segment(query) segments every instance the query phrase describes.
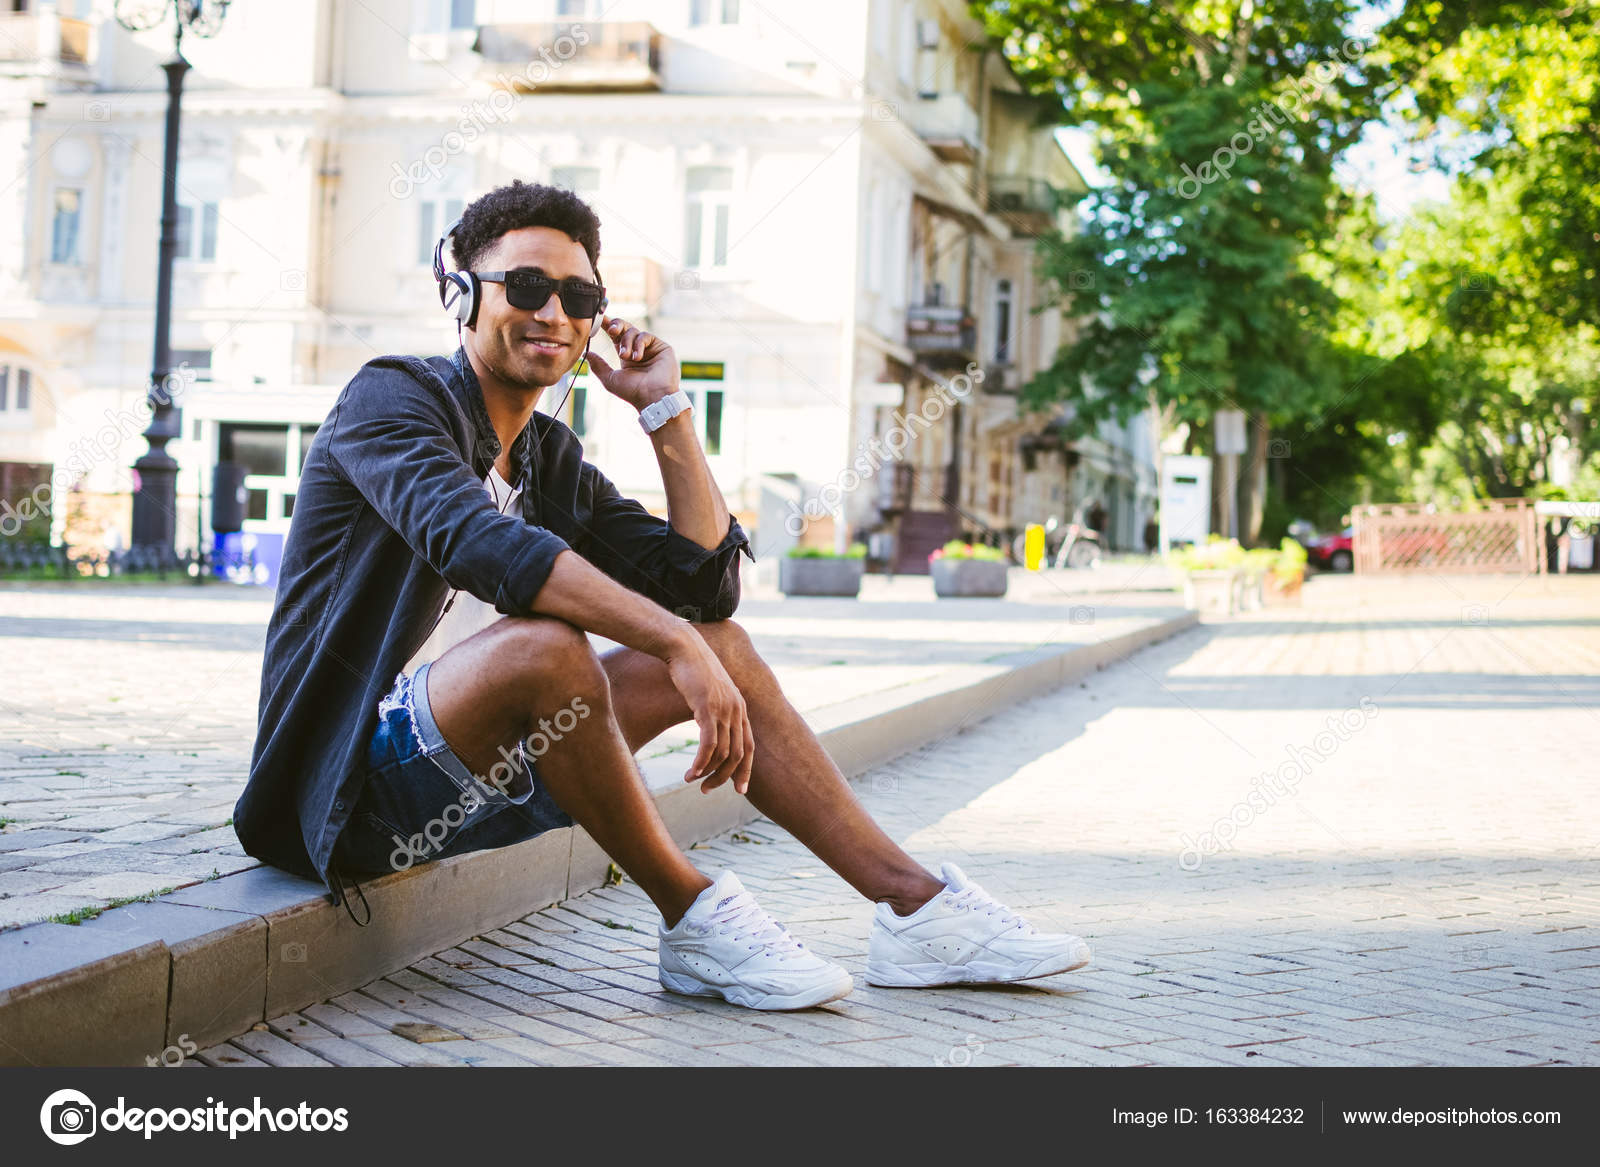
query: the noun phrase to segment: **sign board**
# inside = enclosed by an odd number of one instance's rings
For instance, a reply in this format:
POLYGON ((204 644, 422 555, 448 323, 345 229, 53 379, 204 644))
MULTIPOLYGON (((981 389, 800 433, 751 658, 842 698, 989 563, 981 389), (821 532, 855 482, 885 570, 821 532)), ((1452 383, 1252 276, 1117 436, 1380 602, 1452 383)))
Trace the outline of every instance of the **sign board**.
POLYGON ((905 386, 898 382, 881 382, 861 383, 857 388, 857 401, 864 405, 894 407, 902 405, 905 399, 905 386))
POLYGON ((1186 543, 1205 544, 1210 531, 1212 460, 1207 456, 1185 455, 1168 455, 1163 460, 1160 493, 1160 549, 1163 554, 1173 545, 1186 543))
POLYGON ((1240 410, 1219 410, 1213 414, 1214 432, 1214 453, 1218 455, 1243 455, 1247 449, 1244 412, 1240 410))
POLYGON ((687 380, 720 381, 724 380, 724 362, 694 361, 681 361, 680 366, 680 379, 687 380))

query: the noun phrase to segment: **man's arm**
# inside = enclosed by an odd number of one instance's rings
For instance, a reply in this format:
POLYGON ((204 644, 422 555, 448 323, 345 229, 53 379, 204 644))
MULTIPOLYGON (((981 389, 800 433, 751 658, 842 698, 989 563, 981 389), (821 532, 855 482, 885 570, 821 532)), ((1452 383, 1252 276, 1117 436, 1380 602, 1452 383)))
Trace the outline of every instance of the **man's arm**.
POLYGON ((711 472, 695 429, 692 410, 676 415, 650 435, 664 484, 668 507, 668 520, 674 529, 706 548, 716 548, 729 528, 730 514, 711 472))
POLYGON ((497 512, 452 433, 448 389, 423 362, 405 358, 379 358, 362 367, 341 394, 331 417, 327 451, 331 466, 408 545, 452 586, 466 591, 508 615, 527 616, 558 555, 570 546, 558 534, 497 512))
POLYGON ((333 413, 327 450, 332 467, 402 539, 444 579, 512 616, 549 615, 661 659, 701 729, 700 749, 685 779, 710 775, 709 788, 730 777, 741 794, 747 789, 754 744, 741 696, 712 651, 686 621, 614 581, 582 559, 557 534, 496 511, 451 434, 445 387, 424 384, 430 372, 418 362, 382 357, 363 367, 342 393, 333 413))
MULTIPOLYGON (((665 522, 646 511, 636 500, 624 498, 599 470, 586 462, 583 467, 591 508, 590 538, 580 551, 615 579, 696 621, 724 619, 732 615, 739 601, 738 555, 741 550, 753 560, 747 537, 729 512, 695 432, 692 411, 671 419, 650 434, 666 493, 669 515, 665 522)), ((662 339, 609 316, 601 322, 619 357, 618 369, 591 351, 588 359, 605 389, 640 411, 679 389, 679 369, 675 353, 662 339)))

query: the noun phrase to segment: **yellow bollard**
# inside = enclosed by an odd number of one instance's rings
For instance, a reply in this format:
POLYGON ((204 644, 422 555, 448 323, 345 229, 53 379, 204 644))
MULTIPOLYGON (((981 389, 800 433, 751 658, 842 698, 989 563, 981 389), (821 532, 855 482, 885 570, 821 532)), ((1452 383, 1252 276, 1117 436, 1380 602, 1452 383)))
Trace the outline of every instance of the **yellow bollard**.
POLYGON ((1045 549, 1045 530, 1041 524, 1027 524, 1025 531, 1025 568, 1030 571, 1040 571, 1045 549))

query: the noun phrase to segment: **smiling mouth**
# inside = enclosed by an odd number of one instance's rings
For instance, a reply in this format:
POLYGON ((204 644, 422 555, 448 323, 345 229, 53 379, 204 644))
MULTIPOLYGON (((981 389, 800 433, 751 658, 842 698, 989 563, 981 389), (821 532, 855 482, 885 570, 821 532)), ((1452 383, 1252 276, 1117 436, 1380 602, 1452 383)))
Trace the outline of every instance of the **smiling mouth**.
POLYGON ((540 351, 553 353, 563 351, 566 346, 564 342, 539 338, 524 338, 524 343, 531 345, 540 351))

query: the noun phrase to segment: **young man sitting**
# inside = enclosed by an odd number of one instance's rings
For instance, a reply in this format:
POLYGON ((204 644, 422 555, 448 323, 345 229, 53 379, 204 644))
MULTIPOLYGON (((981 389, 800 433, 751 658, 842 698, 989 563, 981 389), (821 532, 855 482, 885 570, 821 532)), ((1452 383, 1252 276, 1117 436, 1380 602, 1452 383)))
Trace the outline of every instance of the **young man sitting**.
POLYGON ((808 950, 762 910, 732 872, 703 875, 671 839, 632 756, 665 729, 693 718, 701 736, 686 777, 707 791, 728 783, 875 903, 866 976, 873 985, 914 986, 1023 980, 1082 967, 1090 953, 1077 936, 1041 934, 946 863, 936 879, 875 825, 737 622, 739 553, 754 556, 712 477, 678 386, 679 361, 665 342, 603 312, 598 218, 569 191, 515 181, 474 201, 446 236, 459 272, 435 264, 443 295, 464 326, 454 357, 381 357, 365 364, 343 390, 306 455, 266 644, 257 743, 233 824, 249 854, 328 884, 334 903, 344 900, 344 875, 391 872, 421 861, 516 843, 554 827, 580 824, 660 908, 659 979, 666 988, 763 1009, 802 1009, 841 997, 853 987, 849 972, 808 950), (604 389, 638 410, 660 465, 670 517, 655 518, 584 459, 574 432, 535 406, 585 355, 596 318, 619 354, 617 366, 589 357, 604 389), (597 656, 586 632, 620 646, 597 656))

